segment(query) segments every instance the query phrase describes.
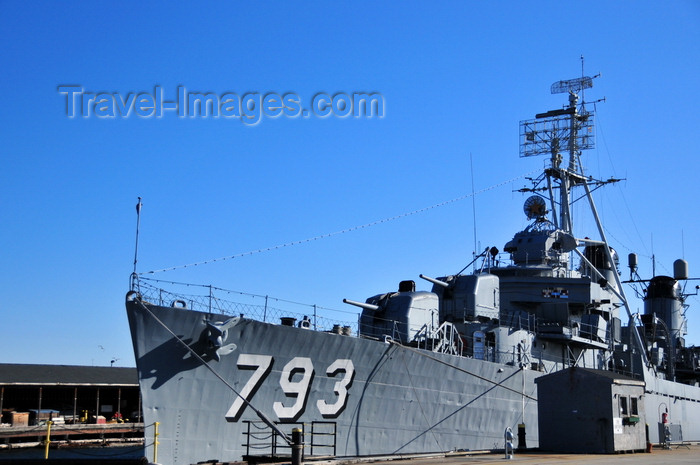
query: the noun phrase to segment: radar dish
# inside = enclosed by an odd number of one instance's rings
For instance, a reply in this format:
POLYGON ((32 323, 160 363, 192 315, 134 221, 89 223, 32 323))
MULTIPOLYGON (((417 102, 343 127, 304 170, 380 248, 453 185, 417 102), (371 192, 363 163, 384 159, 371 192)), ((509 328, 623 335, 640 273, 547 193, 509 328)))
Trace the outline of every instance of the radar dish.
POLYGON ((547 212, 546 204, 545 200, 541 196, 533 195, 526 199, 523 209, 528 219, 532 219, 544 217, 547 212))

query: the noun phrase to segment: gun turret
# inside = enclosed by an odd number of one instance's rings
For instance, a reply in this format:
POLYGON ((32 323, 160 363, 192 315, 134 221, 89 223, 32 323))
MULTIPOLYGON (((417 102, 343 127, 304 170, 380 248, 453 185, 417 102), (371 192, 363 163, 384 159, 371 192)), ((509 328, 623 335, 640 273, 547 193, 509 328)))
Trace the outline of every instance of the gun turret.
POLYGON ((419 277, 432 283, 446 288, 449 287, 449 283, 442 281, 420 274, 419 277))
POLYGON ((343 299, 344 303, 356 306, 366 310, 375 311, 379 310, 380 308, 379 306, 367 303, 364 303, 351 300, 347 299, 343 299))

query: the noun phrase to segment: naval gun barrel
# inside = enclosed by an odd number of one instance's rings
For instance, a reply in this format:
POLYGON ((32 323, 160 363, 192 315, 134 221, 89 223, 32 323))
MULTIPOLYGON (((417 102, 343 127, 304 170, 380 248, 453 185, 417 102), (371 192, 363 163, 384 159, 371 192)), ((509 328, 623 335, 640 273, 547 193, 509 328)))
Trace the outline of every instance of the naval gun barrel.
POLYGON ((372 304, 359 302, 347 299, 343 299, 344 303, 356 306, 362 308, 366 310, 376 311, 380 309, 380 307, 372 304))
POLYGON ((429 277, 422 274, 420 274, 419 277, 432 283, 446 288, 449 287, 449 284, 443 281, 438 280, 434 278, 429 277))

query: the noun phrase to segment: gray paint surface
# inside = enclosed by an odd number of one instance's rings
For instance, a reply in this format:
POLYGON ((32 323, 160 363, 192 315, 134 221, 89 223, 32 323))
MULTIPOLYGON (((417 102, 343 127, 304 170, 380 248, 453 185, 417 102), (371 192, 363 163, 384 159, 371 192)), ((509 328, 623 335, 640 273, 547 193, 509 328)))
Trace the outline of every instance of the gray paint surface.
MULTIPOLYGON (((274 421, 279 420, 272 405, 277 401, 288 407, 297 399, 286 395, 280 384, 283 367, 295 357, 309 358, 313 364, 314 374, 303 411, 296 422, 333 421, 337 423, 337 456, 353 456, 502 448, 504 430, 522 423, 523 397, 520 392, 525 384, 525 422, 528 426, 528 444, 535 446, 537 441, 535 390, 533 379, 541 373, 489 362, 411 349, 382 342, 270 324, 243 319, 230 330, 226 341, 237 344, 236 350, 218 361, 206 355, 205 344, 199 342, 208 318, 223 321, 224 317, 155 306, 148 308, 194 350, 203 354, 208 364, 237 390, 242 390, 254 370, 238 368, 237 361, 241 353, 273 356, 272 369, 251 398, 251 403, 274 421), (348 391, 346 407, 334 418, 322 417, 317 407, 318 401, 336 402, 335 385, 340 377, 327 376, 326 369, 338 359, 352 360, 355 374, 348 391)), ((225 415, 237 396, 167 332, 138 303, 129 303, 127 307, 132 330, 143 398, 145 424, 160 423, 159 456, 169 458, 163 463, 188 464, 206 460, 238 460, 245 452, 245 420, 260 420, 250 408, 246 408, 236 421, 227 421, 225 415)), ((152 446, 147 446, 147 456, 152 453, 152 446)))

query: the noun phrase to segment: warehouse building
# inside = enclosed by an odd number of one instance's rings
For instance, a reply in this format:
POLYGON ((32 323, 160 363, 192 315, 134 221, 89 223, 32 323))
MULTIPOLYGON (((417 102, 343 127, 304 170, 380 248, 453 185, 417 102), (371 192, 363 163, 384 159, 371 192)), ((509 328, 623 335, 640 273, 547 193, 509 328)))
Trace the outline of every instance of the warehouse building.
POLYGON ((0 408, 3 424, 13 426, 28 426, 35 425, 47 420, 69 423, 100 423, 112 421, 127 420, 131 422, 141 422, 141 402, 136 368, 17 364, 0 364, 0 408))

